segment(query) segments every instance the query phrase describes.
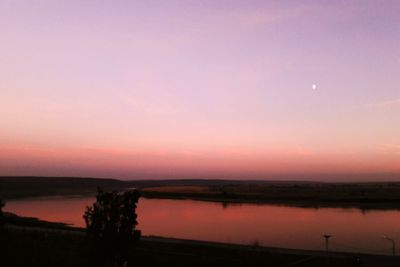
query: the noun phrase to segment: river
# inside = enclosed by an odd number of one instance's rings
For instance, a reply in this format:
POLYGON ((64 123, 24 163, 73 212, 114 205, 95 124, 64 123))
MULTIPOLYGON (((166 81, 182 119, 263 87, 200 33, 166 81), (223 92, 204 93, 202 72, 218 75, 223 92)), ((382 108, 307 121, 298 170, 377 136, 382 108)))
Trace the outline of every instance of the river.
MULTIPOLYGON (((137 212, 138 216, 138 229, 142 230, 142 235, 149 235, 243 244, 317 250, 325 249, 325 242, 322 235, 327 233, 332 235, 329 245, 330 250, 385 254, 391 254, 391 242, 381 237, 385 235, 400 242, 400 211, 394 210, 376 210, 364 211, 354 208, 309 208, 264 204, 260 205, 248 204, 241 204, 223 205, 219 203, 186 200, 149 199, 141 198, 138 204, 137 212)), ((77 226, 84 227, 84 221, 82 217, 86 206, 94 202, 94 197, 51 197, 8 201, 5 210, 21 216, 36 217, 45 220, 57 222, 64 222, 77 226)))

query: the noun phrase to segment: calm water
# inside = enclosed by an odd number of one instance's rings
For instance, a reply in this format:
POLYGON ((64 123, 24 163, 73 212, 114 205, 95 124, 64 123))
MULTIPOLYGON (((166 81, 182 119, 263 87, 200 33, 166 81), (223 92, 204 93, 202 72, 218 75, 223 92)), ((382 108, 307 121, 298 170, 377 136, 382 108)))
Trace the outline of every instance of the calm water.
MULTIPOLYGON (((138 227, 144 235, 151 235, 246 244, 253 244, 257 242, 261 245, 270 246, 309 249, 324 249, 324 241, 321 235, 326 232, 332 234, 331 243, 332 250, 387 254, 391 253, 391 243, 381 237, 386 235, 400 242, 400 211, 373 211, 363 212, 357 209, 327 208, 321 208, 317 209, 271 205, 254 205, 248 204, 223 206, 217 203, 183 200, 142 199, 139 202, 137 213, 139 223, 138 227)), ((22 216, 37 217, 44 220, 69 223, 78 226, 84 226, 82 215, 86 206, 94 202, 94 198, 59 198, 34 199, 9 201, 5 210, 10 211, 22 216)))

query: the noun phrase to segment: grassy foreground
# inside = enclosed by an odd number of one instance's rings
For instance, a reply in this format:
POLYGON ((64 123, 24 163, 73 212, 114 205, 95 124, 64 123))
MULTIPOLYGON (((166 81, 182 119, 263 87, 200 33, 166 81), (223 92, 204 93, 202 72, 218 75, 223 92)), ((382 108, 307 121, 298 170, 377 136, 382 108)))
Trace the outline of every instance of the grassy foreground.
MULTIPOLYGON (((340 266, 345 267, 356 266, 373 267, 389 267, 400 266, 400 257, 349 253, 330 252, 264 247, 255 244, 251 246, 202 241, 177 239, 145 236, 139 241, 128 248, 127 266, 260 266, 270 266, 279 267, 283 266, 336 267, 340 266)), ((86 240, 84 229, 70 227, 64 224, 43 221, 33 218, 26 218, 7 213, 5 217, 6 221, 6 227, 0 231, 0 266, 12 267, 38 266, 42 267, 51 266, 63 267, 72 266, 93 266, 102 267, 110 266, 107 262, 107 257, 92 248, 86 240)))
MULTIPOLYGON (((363 255, 340 253, 326 254, 322 252, 310 252, 298 250, 271 249, 255 246, 249 246, 233 245, 205 242, 173 240, 169 239, 145 237, 129 249, 127 266, 272 266, 276 267, 285 266, 307 266, 314 267, 329 266, 333 267, 340 266, 344 267, 351 266, 377 266, 381 267, 392 266, 399 266, 399 257, 363 255)), ((0 233, 0 248, 1 254, 0 265, 9 267, 20 266, 56 266, 60 267, 75 266, 107 266, 103 257, 87 246, 83 232, 55 230, 19 229, 7 228, 0 233)))

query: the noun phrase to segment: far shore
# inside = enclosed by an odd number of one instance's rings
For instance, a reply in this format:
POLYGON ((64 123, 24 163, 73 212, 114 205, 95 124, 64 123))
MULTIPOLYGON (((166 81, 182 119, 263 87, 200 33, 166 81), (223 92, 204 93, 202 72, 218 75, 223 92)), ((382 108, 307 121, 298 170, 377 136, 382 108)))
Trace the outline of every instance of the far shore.
POLYGON ((120 191, 134 188, 138 189, 144 198, 171 199, 187 199, 191 200, 217 202, 223 205, 236 204, 269 204, 312 208, 327 207, 356 208, 364 210, 373 209, 400 209, 400 182, 376 182, 354 183, 326 183, 303 181, 271 181, 205 180, 198 179, 188 180, 148 180, 126 181, 111 179, 61 177, 0 177, 0 199, 9 200, 23 199, 41 197, 57 197, 61 196, 78 197, 88 197, 95 196, 98 187, 106 191, 120 191))
POLYGON ((329 201, 317 201, 295 200, 285 200, 273 199, 269 200, 265 199, 249 199, 243 198, 239 199, 233 198, 206 197, 196 196, 178 196, 180 195, 172 196, 163 196, 149 195, 145 194, 144 198, 153 199, 189 200, 198 201, 212 202, 219 203, 225 206, 234 205, 246 204, 253 205, 269 205, 286 206, 293 207, 316 208, 342 208, 349 209, 374 210, 400 210, 400 203, 384 202, 369 203, 365 202, 351 202, 329 201))

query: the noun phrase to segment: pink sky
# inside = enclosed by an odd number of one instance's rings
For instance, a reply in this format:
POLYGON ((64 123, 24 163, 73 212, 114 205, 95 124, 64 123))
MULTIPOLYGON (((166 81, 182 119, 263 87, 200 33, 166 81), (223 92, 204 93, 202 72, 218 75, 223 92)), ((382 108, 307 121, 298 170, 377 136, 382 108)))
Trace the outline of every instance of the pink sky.
POLYGON ((22 175, 91 176, 125 178, 263 178, 273 174, 322 173, 400 173, 400 16, 400 1, 101 1, 44 1, 0 1, 0 175, 22 175))

